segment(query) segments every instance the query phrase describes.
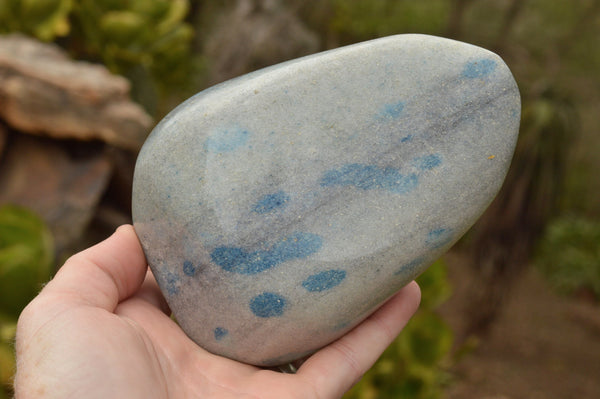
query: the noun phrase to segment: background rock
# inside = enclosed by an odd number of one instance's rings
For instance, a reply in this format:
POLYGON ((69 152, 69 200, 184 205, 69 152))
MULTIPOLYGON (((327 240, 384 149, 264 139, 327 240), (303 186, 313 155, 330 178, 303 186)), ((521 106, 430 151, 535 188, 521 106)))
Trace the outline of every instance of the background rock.
POLYGON ((0 124, 0 160, 2 157, 4 148, 6 143, 7 137, 7 133, 4 127, 0 124))
POLYGON ((279 0, 238 0, 235 7, 224 14, 216 24, 206 45, 205 52, 208 58, 212 60, 209 80, 211 84, 217 83, 251 71, 260 68, 297 57, 313 53, 319 50, 319 38, 314 32, 310 31, 292 10, 283 6, 279 0))
POLYGON ((59 254, 68 249, 83 234, 95 212, 96 206, 105 190, 111 175, 112 166, 104 152, 97 147, 93 149, 89 148, 78 149, 73 147, 68 151, 58 143, 48 139, 40 139, 23 135, 14 135, 0 168, 0 204, 10 203, 24 206, 34 211, 45 220, 53 234, 56 248, 59 254))
POLYGON ((32 134, 45 135, 57 138, 72 138, 80 140, 99 139, 115 146, 133 150, 139 149, 150 129, 152 120, 140 107, 129 100, 129 84, 123 77, 112 75, 105 67, 84 62, 74 62, 61 50, 56 46, 42 43, 19 35, 12 35, 0 38, 0 117, 17 130, 32 134))

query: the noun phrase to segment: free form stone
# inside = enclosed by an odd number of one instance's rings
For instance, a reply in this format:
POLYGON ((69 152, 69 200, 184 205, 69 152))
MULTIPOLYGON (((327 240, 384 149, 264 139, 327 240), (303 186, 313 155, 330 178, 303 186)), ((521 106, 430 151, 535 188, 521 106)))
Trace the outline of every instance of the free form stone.
POLYGON ((500 188, 510 162, 518 134, 520 103, 518 88, 508 68, 498 56, 486 50, 456 41, 421 35, 398 35, 345 47, 266 68, 203 91, 179 106, 155 128, 138 157, 133 188, 133 221, 151 267, 180 325, 193 340, 209 351, 252 364, 270 366, 288 362, 311 353, 349 331, 456 242, 485 209, 500 188))

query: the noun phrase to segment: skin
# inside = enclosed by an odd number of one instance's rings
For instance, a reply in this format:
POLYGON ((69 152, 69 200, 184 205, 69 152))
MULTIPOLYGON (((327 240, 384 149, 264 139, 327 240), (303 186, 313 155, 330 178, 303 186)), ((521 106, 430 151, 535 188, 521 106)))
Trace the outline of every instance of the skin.
POLYGON ((416 310, 420 300, 420 290, 414 282, 405 287, 362 323, 346 335, 309 357, 299 368, 296 374, 287 374, 259 368, 214 355, 196 346, 169 316, 170 312, 148 267, 139 242, 132 226, 122 226, 108 239, 71 257, 42 291, 23 311, 18 322, 16 343, 17 365, 15 392, 18 399, 37 398, 276 398, 339 398, 361 378, 398 334, 416 310))

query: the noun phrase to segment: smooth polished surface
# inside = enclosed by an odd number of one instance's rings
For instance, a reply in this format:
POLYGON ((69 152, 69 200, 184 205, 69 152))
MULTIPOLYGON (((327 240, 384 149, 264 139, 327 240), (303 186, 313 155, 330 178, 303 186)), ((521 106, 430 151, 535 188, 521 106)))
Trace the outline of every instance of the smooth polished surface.
POLYGON ((157 126, 142 149, 136 165, 133 196, 134 225, 150 265, 180 325, 193 340, 211 352, 253 364, 269 366, 285 363, 310 353, 346 333, 449 248, 473 224, 499 190, 512 157, 520 120, 520 96, 510 71, 498 56, 481 48, 446 39, 421 35, 399 35, 362 43, 280 64, 227 82, 200 93, 178 107, 157 126))

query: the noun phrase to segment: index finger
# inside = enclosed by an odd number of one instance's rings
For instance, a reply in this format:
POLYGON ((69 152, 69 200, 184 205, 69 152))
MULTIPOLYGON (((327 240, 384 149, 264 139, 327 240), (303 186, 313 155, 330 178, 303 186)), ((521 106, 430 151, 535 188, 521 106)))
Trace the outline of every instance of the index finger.
POLYGON ((297 375, 309 381, 321 398, 340 397, 357 382, 362 376, 374 363, 400 332, 417 309, 421 298, 419 286, 413 281, 396 294, 364 321, 347 334, 319 351, 309 358, 299 369, 297 375))

